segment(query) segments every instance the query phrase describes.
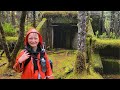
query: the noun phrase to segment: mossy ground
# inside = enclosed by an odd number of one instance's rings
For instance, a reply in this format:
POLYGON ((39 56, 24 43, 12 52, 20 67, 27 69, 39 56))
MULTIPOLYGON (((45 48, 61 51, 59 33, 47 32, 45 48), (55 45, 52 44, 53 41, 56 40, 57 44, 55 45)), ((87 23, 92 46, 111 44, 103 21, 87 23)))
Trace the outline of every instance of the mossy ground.
MULTIPOLYGON (((80 74, 81 75, 75 73, 74 70, 74 66, 76 59, 76 55, 77 51, 76 50, 72 50, 58 49, 59 50, 55 50, 47 51, 49 59, 51 59, 53 63, 53 74, 56 80, 57 79, 102 79, 102 76, 98 74, 100 73, 95 73, 94 70, 91 69, 91 75, 89 75, 85 72, 86 73, 80 74)), ((7 64, 1 67, 0 68, 0 78, 3 79, 20 79, 21 73, 17 73, 12 69, 5 68, 7 67, 7 64)), ((8 63, 6 58, 5 55, 5 53, 2 58, 2 60, 0 60, 0 62, 1 64, 5 62, 8 63)))

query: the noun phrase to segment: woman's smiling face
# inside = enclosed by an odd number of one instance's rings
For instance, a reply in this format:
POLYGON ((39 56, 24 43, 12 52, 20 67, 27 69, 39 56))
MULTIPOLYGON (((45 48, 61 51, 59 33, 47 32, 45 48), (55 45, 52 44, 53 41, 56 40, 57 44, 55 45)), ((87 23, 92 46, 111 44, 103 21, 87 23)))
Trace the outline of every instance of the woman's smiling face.
POLYGON ((33 48, 37 47, 37 46, 39 42, 39 37, 37 33, 30 33, 28 36, 28 44, 33 48))

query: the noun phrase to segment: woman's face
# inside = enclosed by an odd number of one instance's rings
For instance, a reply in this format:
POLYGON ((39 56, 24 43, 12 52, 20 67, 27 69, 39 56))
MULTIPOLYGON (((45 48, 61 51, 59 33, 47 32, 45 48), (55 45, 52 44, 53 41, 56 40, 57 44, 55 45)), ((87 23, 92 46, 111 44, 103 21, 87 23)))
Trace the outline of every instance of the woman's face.
POLYGON ((37 33, 30 33, 28 36, 28 44, 33 48, 37 47, 37 46, 39 42, 39 37, 37 33))

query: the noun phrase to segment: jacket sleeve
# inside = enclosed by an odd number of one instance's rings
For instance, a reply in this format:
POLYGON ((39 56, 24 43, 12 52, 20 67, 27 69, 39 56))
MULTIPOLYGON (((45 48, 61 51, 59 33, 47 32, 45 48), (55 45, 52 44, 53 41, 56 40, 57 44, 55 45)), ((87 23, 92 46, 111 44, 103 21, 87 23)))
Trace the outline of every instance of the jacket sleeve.
POLYGON ((46 78, 49 79, 53 79, 52 71, 48 57, 49 56, 45 53, 46 65, 47 69, 46 74, 46 78))
POLYGON ((23 63, 19 63, 18 60, 23 54, 24 52, 24 50, 22 50, 17 57, 15 61, 15 65, 14 63, 13 68, 16 72, 22 72, 24 67, 24 61, 23 63))

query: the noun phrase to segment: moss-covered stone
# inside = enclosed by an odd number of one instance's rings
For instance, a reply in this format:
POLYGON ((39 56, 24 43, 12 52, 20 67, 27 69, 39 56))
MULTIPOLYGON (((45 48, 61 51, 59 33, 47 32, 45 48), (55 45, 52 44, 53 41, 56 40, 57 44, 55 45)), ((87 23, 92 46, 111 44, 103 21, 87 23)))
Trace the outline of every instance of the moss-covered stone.
POLYGON ((100 53, 94 53, 93 55, 92 53, 92 58, 93 60, 92 65, 93 67, 96 72, 103 73, 103 67, 100 55, 98 54, 100 53))
POLYGON ((43 18, 41 22, 40 22, 36 28, 42 35, 42 28, 47 26, 45 26, 45 23, 47 19, 45 18, 43 18))
POLYGON ((120 61, 119 60, 111 59, 102 59, 103 67, 103 72, 106 74, 120 74, 120 61))
POLYGON ((90 37, 88 36, 93 37, 94 35, 93 28, 91 22, 92 21, 90 17, 87 17, 87 22, 86 26, 87 36, 90 37))
POLYGON ((109 45, 109 46, 114 47, 120 47, 120 39, 102 39, 94 38, 95 40, 94 48, 98 49, 102 49, 109 45))
POLYGON ((120 57, 119 55, 120 51, 119 52, 120 48, 120 40, 118 39, 103 39, 93 38, 94 44, 93 42, 93 46, 94 52, 98 51, 100 54, 100 56, 112 58, 110 57, 115 58, 119 59, 120 57))

